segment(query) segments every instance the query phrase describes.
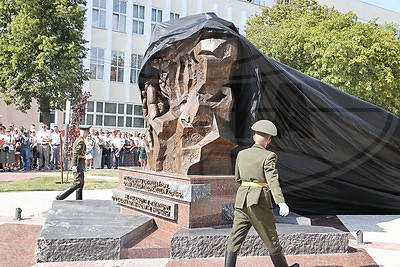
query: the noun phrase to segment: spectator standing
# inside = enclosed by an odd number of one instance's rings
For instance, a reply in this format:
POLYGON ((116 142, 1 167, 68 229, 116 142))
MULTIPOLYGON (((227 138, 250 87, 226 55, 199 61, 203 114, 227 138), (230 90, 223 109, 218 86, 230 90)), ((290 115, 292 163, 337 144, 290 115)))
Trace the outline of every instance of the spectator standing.
POLYGON ((51 146, 52 150, 51 163, 51 168, 54 169, 59 169, 60 159, 60 152, 61 136, 58 126, 54 126, 54 130, 52 134, 51 132, 51 146))
POLYGON ((39 149, 39 169, 51 170, 50 169, 50 157, 51 149, 50 145, 52 140, 51 139, 51 135, 46 124, 42 124, 42 128, 37 134, 38 143, 39 149))
POLYGON ((32 152, 31 145, 31 141, 32 139, 29 133, 30 132, 27 132, 25 128, 21 126, 20 129, 21 134, 20 137, 20 147, 21 155, 23 162, 23 167, 25 171, 29 171, 31 167, 31 150, 32 152))
POLYGON ((5 132, 4 141, 5 139, 5 147, 2 149, 6 152, 5 169, 5 170, 9 171, 13 171, 13 167, 12 166, 15 161, 15 152, 14 150, 15 140, 11 133, 10 129, 6 129, 5 132))
POLYGON ((147 160, 146 147, 146 138, 145 134, 142 134, 139 143, 139 161, 140 165, 142 168, 143 169, 145 168, 147 164, 147 160))
POLYGON ((13 170, 16 170, 23 169, 23 164, 21 154, 21 142, 20 144, 21 133, 19 129, 17 128, 18 129, 14 129, 14 133, 13 135, 15 142, 14 148, 15 154, 15 161, 13 165, 13 170))
POLYGON ((97 131, 94 136, 94 149, 93 168, 96 169, 100 169, 101 167, 102 155, 102 151, 104 144, 102 138, 97 131))
POLYGON ((132 139, 133 135, 131 134, 129 134, 125 140, 125 153, 124 166, 134 166, 134 157, 133 150, 135 146, 134 147, 134 143, 132 139))
POLYGON ((134 146, 132 150, 133 158, 133 166, 139 166, 139 148, 138 150, 140 138, 139 137, 139 133, 136 131, 135 131, 132 138, 131 139, 133 142, 133 146, 134 146))
POLYGON ((4 172, 5 170, 4 164, 6 163, 6 153, 3 149, 5 146, 5 141, 4 136, 5 138, 4 131, 5 129, 3 125, 1 123, 0 128, 0 171, 4 172))
POLYGON ((86 148, 85 165, 87 169, 92 169, 93 167, 94 149, 94 141, 91 136, 90 134, 85 138, 86 148))
POLYGON ((121 132, 117 132, 117 136, 113 140, 114 151, 115 163, 114 167, 115 169, 123 165, 124 151, 125 140, 122 137, 122 136, 121 132))
POLYGON ((36 130, 30 130, 29 134, 30 132, 31 139, 30 141, 31 145, 30 145, 32 153, 31 169, 36 169, 39 167, 38 164, 38 159, 39 155, 38 148, 38 143, 37 134, 36 130))
POLYGON ((106 164, 107 166, 108 167, 106 168, 111 169, 112 158, 111 157, 111 149, 112 139, 108 130, 105 131, 105 135, 103 138, 103 142, 104 144, 102 152, 102 161, 101 168, 103 169, 106 164))

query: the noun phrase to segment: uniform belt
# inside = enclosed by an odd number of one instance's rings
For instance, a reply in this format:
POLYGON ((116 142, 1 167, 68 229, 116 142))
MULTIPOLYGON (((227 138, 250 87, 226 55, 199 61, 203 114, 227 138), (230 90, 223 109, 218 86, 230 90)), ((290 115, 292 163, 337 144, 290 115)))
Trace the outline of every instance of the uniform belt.
POLYGON ((264 182, 246 182, 242 181, 241 185, 244 186, 260 187, 268 187, 268 184, 264 182))
POLYGON ((78 154, 78 158, 82 158, 85 159, 85 156, 79 155, 78 154))

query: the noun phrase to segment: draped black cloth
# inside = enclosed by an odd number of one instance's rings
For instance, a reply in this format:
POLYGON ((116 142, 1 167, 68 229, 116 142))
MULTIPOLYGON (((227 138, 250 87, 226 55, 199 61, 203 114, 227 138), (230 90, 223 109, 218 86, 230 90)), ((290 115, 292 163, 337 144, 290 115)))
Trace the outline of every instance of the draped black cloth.
POLYGON ((277 153, 281 186, 287 202, 292 210, 300 213, 331 214, 400 214, 400 118, 379 107, 343 92, 323 82, 313 78, 264 55, 250 42, 239 34, 234 24, 217 17, 214 13, 206 13, 157 24, 154 30, 150 44, 144 58, 138 84, 142 88, 145 81, 158 75, 157 71, 149 65, 149 60, 160 58, 183 45, 191 45, 201 39, 210 38, 232 37, 237 38, 239 45, 239 59, 238 66, 232 73, 232 79, 228 82, 234 93, 235 105, 232 114, 232 126, 239 144, 239 150, 250 146, 252 142, 251 125, 258 119, 268 119, 275 123, 279 132, 277 137, 273 137, 268 149, 277 153))

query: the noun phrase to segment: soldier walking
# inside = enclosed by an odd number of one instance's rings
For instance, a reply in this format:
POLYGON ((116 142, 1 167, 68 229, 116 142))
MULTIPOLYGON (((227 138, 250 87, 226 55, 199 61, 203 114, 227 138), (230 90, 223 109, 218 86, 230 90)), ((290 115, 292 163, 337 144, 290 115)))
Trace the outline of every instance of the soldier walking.
POLYGON ((81 126, 79 128, 80 132, 80 136, 76 139, 73 145, 73 150, 72 167, 71 169, 74 175, 75 180, 73 185, 67 189, 55 198, 58 200, 62 200, 69 196, 73 192, 76 190, 76 200, 82 200, 82 194, 84 183, 85 158, 86 150, 86 145, 85 140, 89 133, 90 126, 81 126))
MULTIPOLYGON (((235 167, 235 178, 237 182, 241 184, 237 192, 235 203, 235 208, 232 232, 228 240, 227 251, 225 255, 225 267, 234 267, 236 264, 237 254, 249 230, 253 226, 262 239, 268 250, 274 266, 279 267, 288 267, 288 265, 279 242, 275 221, 271 196, 278 205, 280 210, 279 214, 286 217, 289 213, 289 207, 285 204, 285 200, 280 187, 278 172, 276 168, 277 157, 275 153, 267 150, 266 147, 271 141, 271 136, 277 136, 277 128, 271 121, 265 120, 260 120, 253 124, 251 128, 256 133, 252 136, 255 144, 250 148, 240 151, 238 154, 235 167)), ((298 264, 294 264, 293 267, 298 266, 298 264)))

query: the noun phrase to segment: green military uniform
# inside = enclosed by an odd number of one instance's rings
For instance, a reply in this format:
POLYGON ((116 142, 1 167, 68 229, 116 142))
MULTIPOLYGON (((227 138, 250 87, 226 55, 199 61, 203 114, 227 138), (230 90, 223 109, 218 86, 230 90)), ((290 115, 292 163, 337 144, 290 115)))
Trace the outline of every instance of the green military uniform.
MULTIPOLYGON (((86 145, 84 137, 85 136, 85 132, 81 133, 81 135, 77 138, 73 144, 72 153, 73 153, 72 162, 72 166, 74 174, 74 181, 73 186, 70 187, 56 197, 57 200, 62 200, 69 196, 73 192, 76 190, 76 200, 82 200, 82 196, 84 183, 85 157, 86 151, 86 145), (76 171, 74 170, 76 166, 76 171)), ((89 127, 82 126, 78 128, 81 130, 87 131, 91 128, 89 127)))
POLYGON ((73 150, 72 166, 77 166, 77 172, 73 174, 75 179, 74 182, 74 186, 78 188, 76 193, 77 195, 76 199, 78 200, 82 200, 82 192, 84 184, 84 176, 85 164, 86 144, 84 139, 81 135, 74 141, 72 152, 73 150))
POLYGON ((225 257, 225 267, 233 267, 236 263, 237 254, 251 227, 253 226, 265 244, 270 254, 272 261, 276 267, 284 267, 288 266, 279 241, 275 223, 276 219, 273 212, 272 197, 277 204, 288 209, 282 213, 285 217, 289 211, 280 187, 278 172, 276 168, 277 157, 275 153, 267 150, 266 147, 270 141, 270 136, 277 136, 277 130, 274 124, 267 120, 261 120, 253 124, 252 129, 257 133, 254 136, 255 143, 252 147, 239 152, 236 160, 235 171, 235 180, 242 185, 238 189, 235 202, 234 218, 232 232, 228 240, 227 251, 225 257))
POLYGON ((239 152, 236 162, 235 171, 235 177, 236 181, 242 184, 238 189, 235 203, 235 216, 233 226, 232 233, 228 241, 228 246, 227 250, 235 252, 239 251, 240 247, 252 225, 255 228, 271 254, 278 252, 282 249, 279 243, 278 236, 276 231, 275 220, 271 198, 271 194, 276 203, 284 203, 285 201, 279 183, 276 165, 277 158, 276 154, 267 150, 260 145, 256 144, 250 148, 239 152))

